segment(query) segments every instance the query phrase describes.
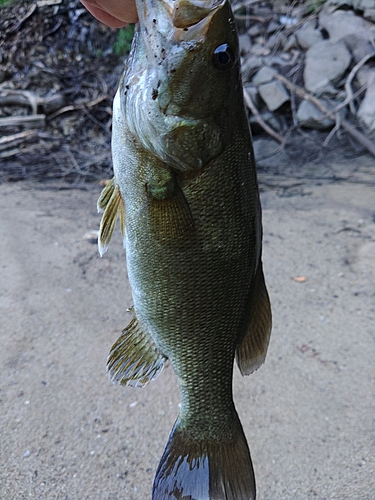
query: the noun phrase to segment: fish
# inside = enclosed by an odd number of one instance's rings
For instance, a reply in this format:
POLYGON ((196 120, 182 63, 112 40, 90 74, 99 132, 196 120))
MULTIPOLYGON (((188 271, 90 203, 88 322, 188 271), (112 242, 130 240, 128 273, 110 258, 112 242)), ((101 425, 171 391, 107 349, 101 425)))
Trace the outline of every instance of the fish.
POLYGON ((106 252, 118 219, 124 241, 128 275, 133 297, 132 319, 110 350, 107 365, 109 376, 114 383, 135 387, 143 387, 158 376, 169 359, 178 381, 181 399, 180 410, 156 472, 152 492, 152 500, 252 500, 256 498, 255 478, 249 447, 233 401, 232 381, 235 358, 242 375, 250 374, 264 362, 270 338, 272 318, 270 303, 262 267, 262 232, 261 209, 251 134, 243 101, 238 36, 229 0, 135 0, 139 18, 128 60, 113 103, 112 148, 114 177, 103 190, 98 202, 98 209, 103 212, 98 239, 100 255, 106 252))

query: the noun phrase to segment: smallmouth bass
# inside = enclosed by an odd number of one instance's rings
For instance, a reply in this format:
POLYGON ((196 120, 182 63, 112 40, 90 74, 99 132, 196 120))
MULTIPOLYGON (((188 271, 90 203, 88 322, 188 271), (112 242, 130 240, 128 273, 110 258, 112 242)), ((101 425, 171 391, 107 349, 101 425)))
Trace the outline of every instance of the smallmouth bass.
POLYGON ((255 479, 248 445, 231 396, 234 357, 242 374, 249 374, 260 366, 265 358, 271 331, 271 310, 263 274, 261 258, 261 211, 251 137, 243 102, 237 34, 229 0, 136 0, 139 19, 127 65, 114 100, 112 143, 114 179, 104 188, 97 207, 104 212, 100 226, 99 249, 101 255, 106 251, 118 217, 126 251, 128 272, 134 300, 134 317, 110 351, 107 367, 112 381, 123 385, 142 386, 157 377, 168 358, 177 376, 181 395, 181 409, 156 472, 152 496, 153 500, 255 500, 255 479))

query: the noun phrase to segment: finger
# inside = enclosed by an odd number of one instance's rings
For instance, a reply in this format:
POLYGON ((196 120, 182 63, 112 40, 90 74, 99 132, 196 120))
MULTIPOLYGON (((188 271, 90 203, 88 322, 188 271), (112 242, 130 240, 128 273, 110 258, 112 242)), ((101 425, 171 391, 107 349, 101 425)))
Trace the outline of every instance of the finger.
POLYGON ((134 1, 132 0, 81 0, 81 2, 92 15, 100 21, 113 28, 119 28, 124 26, 129 23, 136 22, 138 17, 134 1))

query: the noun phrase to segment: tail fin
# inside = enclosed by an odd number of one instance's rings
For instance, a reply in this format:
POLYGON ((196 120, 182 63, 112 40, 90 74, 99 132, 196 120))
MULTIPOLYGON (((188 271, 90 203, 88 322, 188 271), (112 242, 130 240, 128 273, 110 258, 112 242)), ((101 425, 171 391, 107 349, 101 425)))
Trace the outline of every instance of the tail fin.
POLYGON ((158 467, 155 478, 153 488, 152 500, 255 500, 256 496, 255 480, 250 453, 242 427, 235 411, 231 428, 228 432, 229 440, 222 439, 215 441, 211 439, 205 440, 202 431, 202 441, 191 440, 188 430, 182 429, 178 419, 170 435, 169 440, 158 467))

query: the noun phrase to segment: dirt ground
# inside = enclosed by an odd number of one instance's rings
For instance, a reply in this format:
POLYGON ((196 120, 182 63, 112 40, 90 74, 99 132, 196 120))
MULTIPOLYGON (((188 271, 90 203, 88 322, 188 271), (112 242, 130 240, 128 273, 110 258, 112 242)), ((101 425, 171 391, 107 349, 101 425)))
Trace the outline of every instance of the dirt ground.
MULTIPOLYGON (((150 500, 153 476, 178 410, 179 396, 172 368, 168 365, 159 378, 143 390, 112 386, 105 373, 106 356, 111 346, 131 316, 125 311, 132 303, 119 231, 106 255, 101 259, 89 232, 98 229, 100 219, 95 206, 101 188, 65 189, 66 185, 19 183, 0 185, 0 297, 1 427, 1 500, 39 499, 44 500, 150 500)), ((263 209, 265 274, 273 307, 274 327, 268 356, 265 365, 250 377, 242 378, 236 368, 234 380, 235 401, 250 445, 257 481, 259 500, 373 500, 375 496, 374 427, 375 369, 375 171, 373 158, 362 156, 357 160, 336 158, 335 162, 306 165, 297 176, 279 177, 260 171, 263 209), (341 181, 331 181, 326 173, 340 173, 341 181)))

